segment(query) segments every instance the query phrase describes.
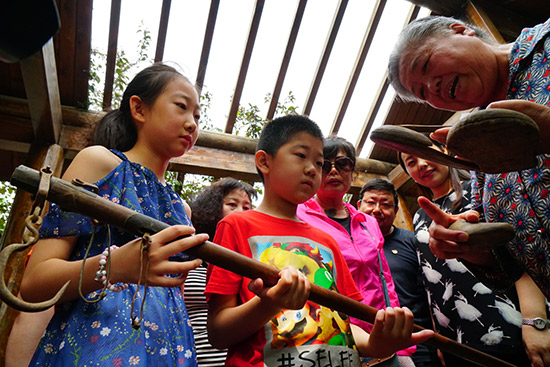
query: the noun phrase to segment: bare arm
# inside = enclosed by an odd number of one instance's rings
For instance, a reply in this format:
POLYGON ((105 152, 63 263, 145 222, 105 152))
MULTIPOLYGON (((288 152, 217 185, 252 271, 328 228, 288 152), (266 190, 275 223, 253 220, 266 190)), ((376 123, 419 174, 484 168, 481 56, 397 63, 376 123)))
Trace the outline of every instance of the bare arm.
MULTIPOLYGON (((68 261, 69 256, 76 241, 75 237, 62 238, 41 240, 36 244, 24 274, 21 287, 21 294, 24 299, 32 302, 43 301, 52 297, 68 279, 72 282, 59 302, 61 303, 79 298, 78 285, 82 261, 68 261)), ((184 281, 188 271, 200 266, 201 260, 196 260, 185 262, 175 262, 169 261, 169 257, 204 242, 209 236, 202 234, 181 238, 194 232, 193 228, 186 226, 181 225, 170 227, 152 236, 149 252, 149 273, 144 272, 142 283, 146 278, 150 286, 174 287, 181 285, 184 281), (176 278, 163 276, 167 274, 183 274, 176 278)), ((111 283, 123 282, 130 283, 137 283, 139 279, 140 267, 140 238, 126 244, 115 251, 111 252, 111 283)), ((86 294, 102 288, 103 284, 93 279, 99 266, 99 255, 87 259, 82 278, 82 293, 86 294)))
POLYGON ((257 295, 242 305, 237 305, 237 295, 228 295, 212 294, 208 304, 209 309, 208 318, 208 331, 210 343, 218 349, 228 348, 241 342, 259 330, 283 309, 299 309, 303 307, 308 298, 311 285, 306 276, 291 266, 287 266, 279 273, 280 279, 274 287, 264 287, 262 279, 257 279, 249 283, 249 289, 257 295))
MULTIPOLYGON (((526 272, 516 283, 516 288, 519 300, 521 312, 523 318, 539 318, 547 319, 545 297, 529 275, 526 272)), ((550 366, 550 329, 540 330, 528 325, 522 325, 522 336, 525 348, 528 356, 534 366, 550 366)))
MULTIPOLYGON (((21 288, 21 295, 25 300, 35 302, 50 299, 68 279, 72 282, 59 303, 79 298, 78 285, 82 261, 67 261, 77 241, 76 237, 41 239, 35 246, 23 277, 21 288)), ((207 235, 201 235, 175 240, 180 237, 195 232, 191 227, 183 226, 173 226, 162 231, 153 236, 151 247, 149 251, 150 257, 148 281, 150 285, 174 287, 182 283, 184 278, 174 278, 164 277, 164 273, 181 274, 185 276, 187 272, 200 264, 200 260, 181 263, 168 261, 168 257, 207 240, 207 235)), ((69 181, 77 177, 86 182, 95 182, 109 173, 120 163, 120 159, 101 146, 87 148, 80 152, 75 158, 62 178, 69 181)), ((122 282, 137 283, 139 274, 140 239, 124 244, 118 244, 121 248, 111 253, 111 283, 122 282)), ((87 258, 82 278, 82 292, 85 294, 102 288, 102 283, 95 280, 95 273, 99 267, 99 256, 87 258)))

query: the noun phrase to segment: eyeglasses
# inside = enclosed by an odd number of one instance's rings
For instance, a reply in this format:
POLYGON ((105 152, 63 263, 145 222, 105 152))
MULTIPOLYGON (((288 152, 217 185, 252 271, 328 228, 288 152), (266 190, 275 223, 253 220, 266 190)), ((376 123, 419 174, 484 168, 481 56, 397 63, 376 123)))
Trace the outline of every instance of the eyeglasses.
POLYGON ((397 205, 383 202, 366 201, 362 200, 361 200, 361 202, 365 205, 367 209, 371 209, 371 210, 377 207, 377 206, 382 210, 389 210, 395 208, 396 206, 397 205))
POLYGON ((348 173, 352 171, 354 168, 354 164, 353 160, 347 157, 338 157, 332 162, 328 160, 324 160, 322 168, 322 171, 323 175, 327 175, 332 169, 333 165, 339 172, 344 172, 348 173))

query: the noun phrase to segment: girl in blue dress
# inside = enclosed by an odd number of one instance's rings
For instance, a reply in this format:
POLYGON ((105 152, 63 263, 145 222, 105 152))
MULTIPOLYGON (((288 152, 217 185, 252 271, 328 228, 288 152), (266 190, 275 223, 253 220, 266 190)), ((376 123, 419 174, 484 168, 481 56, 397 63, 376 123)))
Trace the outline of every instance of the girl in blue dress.
POLYGON ((62 177, 68 181, 78 178, 96 185, 102 197, 171 225, 172 226, 152 236, 148 253, 141 258, 142 239, 105 225, 95 225, 91 219, 75 213, 64 212, 53 203, 41 229, 41 240, 35 245, 21 284, 21 294, 25 300, 35 302, 50 299, 68 279, 72 281, 57 305, 55 314, 47 328, 31 362, 32 366, 196 366, 196 356, 192 331, 180 287, 189 271, 200 265, 201 261, 170 261, 179 253, 206 240, 208 236, 204 234, 179 238, 193 233, 186 205, 165 181, 164 176, 170 159, 182 155, 192 148, 197 139, 200 113, 198 93, 188 79, 169 66, 156 64, 139 72, 126 89, 119 109, 110 112, 100 121, 95 140, 101 144, 83 149, 74 159, 62 177), (102 292, 106 294, 96 303, 87 302, 79 294, 79 279, 83 296, 88 300, 97 299, 102 292), (105 272, 109 266, 110 270, 108 279, 105 272), (81 269, 86 256, 82 276, 81 269), (146 294, 144 284, 148 285, 146 294))

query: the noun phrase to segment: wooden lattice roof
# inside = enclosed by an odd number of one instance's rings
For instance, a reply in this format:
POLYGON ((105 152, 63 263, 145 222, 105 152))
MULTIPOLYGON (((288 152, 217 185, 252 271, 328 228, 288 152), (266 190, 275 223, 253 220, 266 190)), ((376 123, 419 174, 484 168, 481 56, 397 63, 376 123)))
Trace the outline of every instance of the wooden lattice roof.
MULTIPOLYGON (((41 52, 18 63, 0 63, 0 180, 6 180, 17 165, 24 162, 31 145, 36 142, 43 144, 59 143, 65 150, 66 157, 70 158, 86 144, 96 116, 80 108, 86 105, 89 78, 93 0, 56 0, 62 26, 59 31, 41 52)), ((238 75, 224 128, 225 134, 204 134, 198 144, 201 148, 185 159, 176 160, 172 168, 183 172, 208 173, 218 176, 231 175, 250 178, 254 177, 254 170, 244 164, 244 156, 236 158, 235 154, 247 154, 247 140, 233 136, 234 125, 261 19, 265 14, 265 0, 256 0, 251 20, 249 29, 238 75), (233 144, 228 145, 225 139, 232 139, 233 144), (210 149, 219 149, 213 156, 210 149)), ((505 41, 512 41, 522 28, 544 21, 550 12, 550 2, 543 0, 525 2, 517 1, 480 0, 473 3, 466 1, 414 0, 413 3, 427 7, 436 13, 469 19, 482 26, 499 31, 505 41)), ((449 111, 436 110, 426 105, 393 101, 387 113, 379 109, 388 89, 387 78, 383 78, 373 102, 365 105, 366 117, 363 122, 358 122, 356 148, 361 152, 375 119, 379 113, 385 113, 383 124, 415 123, 420 124, 442 124, 453 115, 449 111)), ((335 97, 339 104, 329 133, 338 133, 359 76, 365 67, 364 63, 381 17, 386 9, 386 0, 377 0, 371 17, 365 16, 366 30, 352 69, 341 73, 348 81, 342 95, 335 97)), ((324 38, 324 45, 301 113, 309 114, 322 85, 323 76, 348 5, 348 0, 337 0, 328 33, 319 32, 318 37, 324 38)), ((296 0, 291 4, 296 7, 290 29, 280 29, 281 37, 288 37, 277 78, 272 88, 273 98, 266 116, 267 120, 274 116, 275 106, 281 97, 281 92, 303 17, 307 9, 307 0, 296 0)), ((104 106, 109 108, 112 92, 112 85, 122 0, 112 0, 111 9, 104 95, 104 106)), ((196 82, 201 86, 208 72, 208 66, 223 61, 210 58, 217 16, 220 6, 220 0, 211 0, 204 33, 196 82)), ((374 147, 364 164, 371 173, 386 175, 394 168, 396 154, 384 148, 374 147)), ((157 38, 151 41, 155 48, 155 61, 162 61, 168 32, 168 24, 172 4, 171 0, 159 1, 160 15, 157 38)), ((418 7, 411 7, 408 18, 413 19, 418 15, 418 7)), ((411 3, 403 0, 403 6, 410 7, 411 3)))

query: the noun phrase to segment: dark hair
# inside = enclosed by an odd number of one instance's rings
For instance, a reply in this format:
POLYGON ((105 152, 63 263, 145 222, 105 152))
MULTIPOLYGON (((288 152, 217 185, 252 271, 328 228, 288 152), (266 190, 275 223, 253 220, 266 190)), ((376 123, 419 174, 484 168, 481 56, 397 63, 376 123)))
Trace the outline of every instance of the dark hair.
POLYGON ((330 160, 336 157, 340 150, 344 152, 348 158, 352 160, 355 167, 356 161, 356 151, 354 146, 350 142, 343 138, 336 136, 329 136, 324 140, 324 144, 323 151, 324 159, 330 160))
MULTIPOLYGON (((467 175, 463 173, 463 171, 453 167, 449 167, 449 176, 451 181, 451 185, 453 189, 456 194, 456 199, 452 205, 452 209, 454 210, 458 209, 461 205, 463 194, 461 182, 462 179, 469 179, 467 175)), ((433 194, 430 188, 424 186, 417 183, 417 184, 421 190, 423 195, 433 200, 433 194)), ((405 173, 409 174, 405 164, 402 158, 402 152, 397 152, 397 158, 399 163, 405 172, 405 173)), ((432 144, 442 151, 445 150, 444 146, 440 143, 430 138, 432 144)))
POLYGON ((362 200, 365 192, 370 191, 376 190, 381 191, 386 191, 392 194, 394 199, 395 207, 398 207, 398 195, 394 185, 389 181, 385 179, 380 178, 376 178, 371 180, 364 184, 359 193, 359 199, 362 200))
POLYGON ((109 112, 99 121, 95 131, 92 143, 98 145, 102 145, 110 149, 115 149, 124 152, 130 150, 135 144, 137 140, 137 131, 135 123, 131 113, 129 101, 132 96, 139 96, 145 105, 152 105, 163 91, 168 83, 178 77, 182 77, 190 81, 180 73, 173 67, 160 63, 156 63, 139 72, 126 87, 119 108, 109 112))
POLYGON ((455 18, 440 16, 429 16, 422 18, 416 19, 403 28, 398 37, 393 50, 390 55, 388 65, 388 79, 395 91, 402 100, 423 103, 426 101, 421 100, 403 86, 400 79, 399 68, 402 55, 408 51, 417 48, 431 38, 454 34, 450 27, 454 24, 461 24, 475 31, 475 36, 483 40, 494 43, 496 43, 487 33, 475 26, 455 18))
POLYGON ((197 233, 207 233, 210 237, 211 241, 214 237, 217 224, 223 217, 223 201, 226 195, 235 190, 242 190, 247 194, 251 201, 257 197, 257 191, 249 184, 230 177, 219 180, 213 183, 209 186, 204 188, 192 198, 188 202, 192 212, 191 220, 197 233))
MULTIPOLYGON (((295 135, 301 132, 305 132, 323 141, 323 134, 317 124, 306 116, 295 114, 291 114, 276 118, 266 124, 263 128, 258 141, 256 151, 260 151, 261 150, 274 157, 280 148, 282 146, 292 139, 295 135)), ((262 173, 257 169, 259 175, 263 182, 264 178, 262 173)))

